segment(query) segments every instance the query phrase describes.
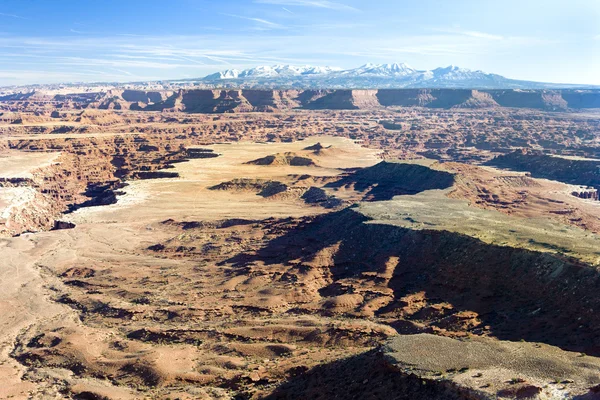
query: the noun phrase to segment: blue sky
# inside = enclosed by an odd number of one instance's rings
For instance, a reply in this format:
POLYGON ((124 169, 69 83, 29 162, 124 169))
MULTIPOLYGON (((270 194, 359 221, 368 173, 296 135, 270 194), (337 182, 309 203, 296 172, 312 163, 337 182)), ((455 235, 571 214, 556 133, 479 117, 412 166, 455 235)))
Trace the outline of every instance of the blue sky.
POLYGON ((311 65, 327 65, 348 68, 370 63, 404 62, 420 70, 451 65, 501 74, 511 78, 555 82, 600 84, 600 0, 369 0, 159 0, 0 0, 0 85, 58 82, 103 81, 128 81, 200 77, 219 70, 276 64, 311 65))

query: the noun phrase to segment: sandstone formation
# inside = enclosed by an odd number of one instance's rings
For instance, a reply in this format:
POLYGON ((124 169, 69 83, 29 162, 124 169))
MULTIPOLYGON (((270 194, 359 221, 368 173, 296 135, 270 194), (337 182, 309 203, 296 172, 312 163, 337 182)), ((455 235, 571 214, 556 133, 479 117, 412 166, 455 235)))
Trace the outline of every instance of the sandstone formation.
POLYGON ((337 110, 368 109, 388 107, 465 108, 492 108, 496 107, 527 108, 554 111, 573 109, 600 108, 600 90, 523 90, 519 89, 501 90, 437 89, 390 89, 368 90, 332 89, 314 90, 291 90, 181 89, 176 91, 109 90, 104 92, 68 95, 49 95, 32 93, 8 95, 0 98, 0 102, 17 105, 22 104, 48 104, 60 109, 79 108, 92 108, 122 110, 175 111, 183 111, 191 113, 268 112, 301 109, 337 110))
POLYGON ((369 90, 340 90, 302 91, 238 90, 181 90, 164 101, 155 103, 148 108, 152 110, 165 109, 184 111, 194 113, 210 113, 287 110, 296 108, 309 109, 368 109, 394 106, 440 108, 483 108, 496 107, 527 108, 550 110, 565 110, 569 108, 598 108, 599 91, 589 91, 505 90, 492 90, 484 91, 460 89, 391 89, 369 90))

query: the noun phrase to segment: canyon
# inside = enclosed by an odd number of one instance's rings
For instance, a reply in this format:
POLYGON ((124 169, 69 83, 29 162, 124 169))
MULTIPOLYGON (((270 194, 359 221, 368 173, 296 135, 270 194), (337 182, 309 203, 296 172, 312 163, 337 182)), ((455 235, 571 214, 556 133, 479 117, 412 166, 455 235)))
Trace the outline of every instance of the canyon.
POLYGON ((45 399, 210 398, 220 399, 365 398, 432 399, 595 399, 600 394, 600 344, 597 318, 600 253, 600 135, 599 92, 592 90, 457 90, 450 89, 356 90, 108 90, 99 93, 9 94, 0 98, 0 320, 0 397, 45 399))

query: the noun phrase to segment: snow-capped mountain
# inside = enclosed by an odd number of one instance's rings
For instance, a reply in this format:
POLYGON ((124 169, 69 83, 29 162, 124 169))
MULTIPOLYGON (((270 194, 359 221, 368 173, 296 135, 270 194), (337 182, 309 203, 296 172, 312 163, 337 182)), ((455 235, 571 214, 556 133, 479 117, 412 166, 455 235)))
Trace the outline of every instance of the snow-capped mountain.
POLYGON ((269 78, 288 77, 314 75, 322 75, 332 73, 340 70, 339 68, 325 67, 303 66, 298 67, 289 65, 276 65, 274 66, 261 66, 248 69, 241 71, 234 69, 227 70, 210 75, 204 78, 204 80, 222 80, 233 79, 256 78, 269 78))
POLYGON ((199 84, 217 87, 267 88, 296 88, 300 89, 343 88, 439 88, 506 89, 524 88, 531 89, 569 87, 569 85, 549 84, 536 82, 513 80, 494 74, 452 66, 430 70, 418 70, 404 63, 384 64, 373 64, 369 63, 360 67, 346 70, 329 67, 281 65, 256 67, 240 71, 233 69, 213 74, 199 80, 199 84))
POLYGON ((237 79, 241 73, 242 72, 236 69, 230 69, 213 74, 212 74, 204 78, 206 80, 218 80, 233 79, 237 79))
POLYGON ((402 63, 398 64, 397 63, 391 64, 376 64, 368 63, 358 68, 342 71, 340 75, 351 76, 371 75, 374 76, 400 76, 400 77, 413 75, 418 72, 406 64, 402 63))

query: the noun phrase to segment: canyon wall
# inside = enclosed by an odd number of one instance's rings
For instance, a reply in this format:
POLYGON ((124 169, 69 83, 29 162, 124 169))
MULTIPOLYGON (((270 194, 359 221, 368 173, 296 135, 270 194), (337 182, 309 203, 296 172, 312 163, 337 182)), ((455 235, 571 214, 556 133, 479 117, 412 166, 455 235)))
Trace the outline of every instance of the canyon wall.
POLYGON ((187 151, 185 146, 200 143, 194 136, 148 135, 144 137, 136 135, 123 135, 110 137, 54 139, 43 140, 29 139, 6 141, 10 149, 28 152, 55 152, 60 153, 55 163, 35 170, 31 179, 0 179, 0 188, 17 189, 21 190, 23 200, 0 215, 0 237, 18 235, 23 233, 60 228, 60 215, 85 207, 112 204, 116 202, 118 191, 125 186, 125 181, 130 180, 169 177, 177 177, 177 173, 156 171, 177 162, 200 157, 187 151))
POLYGON ((18 94, 0 97, 0 103, 18 104, 51 104, 60 108, 87 108, 129 110, 161 111, 197 113, 264 112, 284 111, 294 109, 344 110, 361 109, 373 109, 386 107, 464 108, 489 108, 494 107, 527 108, 552 111, 563 111, 573 109, 600 108, 600 90, 482 90, 460 89, 391 89, 369 90, 255 90, 235 89, 219 90, 183 89, 174 91, 112 90, 102 93, 93 93, 49 96, 38 93, 18 94))
POLYGON ((101 93, 93 93, 49 96, 34 92, 0 97, 0 103, 14 104, 14 109, 18 110, 19 106, 35 104, 51 104, 55 107, 64 109, 81 108, 158 111, 200 113, 267 112, 285 111, 294 109, 329 110, 373 109, 387 107, 461 108, 490 108, 495 107, 526 108, 551 111, 600 108, 600 90, 482 90, 460 89, 421 89, 337 90, 260 90, 230 89, 224 90, 184 89, 174 91, 112 90, 101 93))
POLYGON ((294 90, 181 90, 163 101, 140 107, 149 110, 181 111, 193 113, 257 112, 272 111, 283 111, 293 109, 347 110, 358 109, 371 109, 391 107, 462 108, 488 108, 495 107, 528 108, 552 111, 562 111, 572 109, 600 108, 600 91, 565 90, 561 91, 535 90, 490 90, 440 89, 382 89, 380 90, 308 90, 304 91, 294 90))

